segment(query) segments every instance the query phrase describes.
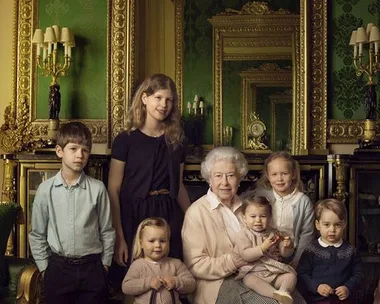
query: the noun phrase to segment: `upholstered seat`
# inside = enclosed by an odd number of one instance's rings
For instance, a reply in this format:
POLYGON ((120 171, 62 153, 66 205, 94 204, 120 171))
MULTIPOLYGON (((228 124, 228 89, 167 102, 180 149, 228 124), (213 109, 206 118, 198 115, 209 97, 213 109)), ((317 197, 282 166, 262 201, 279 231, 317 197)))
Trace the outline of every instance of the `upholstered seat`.
POLYGON ((0 303, 5 304, 12 303, 42 303, 41 299, 42 289, 42 283, 41 276, 33 260, 4 255, 8 237, 16 221, 17 214, 20 209, 16 204, 10 203, 0 203, 0 303))

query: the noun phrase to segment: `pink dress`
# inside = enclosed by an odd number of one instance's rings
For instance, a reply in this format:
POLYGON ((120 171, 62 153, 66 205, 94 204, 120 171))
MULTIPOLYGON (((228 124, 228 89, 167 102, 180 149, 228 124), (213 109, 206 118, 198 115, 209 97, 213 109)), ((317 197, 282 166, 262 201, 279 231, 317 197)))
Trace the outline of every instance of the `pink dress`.
POLYGON ((269 283, 273 282, 279 274, 290 273, 296 274, 294 268, 281 262, 281 258, 289 256, 294 252, 289 250, 285 251, 281 243, 277 246, 270 248, 264 255, 260 247, 260 246, 269 235, 275 232, 273 229, 268 229, 264 232, 256 232, 253 230, 248 228, 244 228, 238 232, 235 244, 235 251, 245 260, 249 259, 251 262, 247 265, 241 267, 237 276, 236 279, 240 279, 249 273, 253 273, 258 277, 269 283))

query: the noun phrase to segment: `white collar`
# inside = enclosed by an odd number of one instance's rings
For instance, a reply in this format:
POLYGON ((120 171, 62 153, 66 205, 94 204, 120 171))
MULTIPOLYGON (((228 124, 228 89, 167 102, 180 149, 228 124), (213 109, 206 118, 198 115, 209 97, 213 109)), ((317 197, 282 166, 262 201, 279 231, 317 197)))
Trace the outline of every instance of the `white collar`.
POLYGON ((285 196, 280 196, 274 189, 272 190, 274 195, 275 199, 283 202, 290 202, 292 205, 297 202, 300 197, 302 194, 296 187, 291 193, 285 196))
POLYGON ((321 238, 321 237, 318 238, 318 242, 322 247, 326 248, 330 246, 334 246, 334 247, 338 248, 343 244, 343 240, 341 238, 337 243, 330 245, 332 244, 328 244, 324 242, 321 238))
POLYGON ((212 210, 216 209, 219 205, 222 205, 230 209, 234 213, 242 204, 241 200, 240 199, 237 195, 234 196, 232 200, 232 208, 230 208, 223 204, 220 200, 211 190, 211 188, 210 187, 206 195, 206 198, 209 203, 212 210))

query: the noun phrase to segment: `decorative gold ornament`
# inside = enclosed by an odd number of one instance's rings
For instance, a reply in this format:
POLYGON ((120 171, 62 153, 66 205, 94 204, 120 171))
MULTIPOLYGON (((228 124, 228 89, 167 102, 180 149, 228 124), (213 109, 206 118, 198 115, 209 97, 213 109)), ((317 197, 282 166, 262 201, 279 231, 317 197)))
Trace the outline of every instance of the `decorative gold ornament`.
POLYGON ((0 148, 4 151, 8 153, 13 153, 28 150, 26 151, 30 151, 35 149, 44 147, 46 145, 46 141, 39 139, 35 139, 35 135, 32 129, 32 124, 28 120, 28 115, 29 109, 27 103, 23 101, 22 105, 24 106, 19 109, 20 114, 16 116, 11 106, 7 106, 5 109, 4 118, 4 123, 0 129, 0 148))
POLYGON ((263 142, 263 140, 265 136, 266 127, 264 123, 259 117, 257 113, 253 112, 250 115, 250 123, 248 126, 248 139, 249 137, 248 144, 250 149, 259 150, 268 150, 268 146, 263 142))
POLYGON ((227 8, 224 13, 223 11, 220 15, 228 15, 232 14, 245 15, 255 15, 276 14, 290 14, 290 11, 285 9, 280 8, 278 11, 274 11, 270 9, 267 2, 254 1, 244 4, 241 10, 236 10, 231 8, 227 8))

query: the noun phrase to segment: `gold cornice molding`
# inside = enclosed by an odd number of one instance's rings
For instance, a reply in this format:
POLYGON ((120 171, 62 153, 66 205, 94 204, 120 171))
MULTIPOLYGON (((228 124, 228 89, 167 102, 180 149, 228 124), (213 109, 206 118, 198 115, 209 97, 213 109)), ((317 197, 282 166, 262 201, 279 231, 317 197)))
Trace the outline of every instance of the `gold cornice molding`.
MULTIPOLYGON (((13 93, 12 100, 5 112, 5 121, 0 130, 0 146, 6 152, 16 152, 41 146, 47 137, 47 120, 36 120, 36 107, 35 103, 36 89, 36 67, 35 50, 32 46, 31 42, 33 30, 38 23, 37 16, 38 0, 15 0, 13 56, 13 93)), ((131 89, 134 85, 135 55, 135 0, 120 0, 116 1, 108 0, 107 5, 107 73, 105 77, 108 84, 107 99, 107 119, 92 120, 84 119, 79 119, 87 125, 93 133, 93 143, 107 143, 109 147, 113 139, 124 126, 125 113, 128 108, 128 102, 131 98, 131 89)))
MULTIPOLYGON (((359 139, 364 133, 364 120, 335 120, 329 119, 327 122, 327 142, 330 144, 357 144, 359 139)), ((380 123, 377 121, 376 134, 378 136, 380 136, 380 123)))

